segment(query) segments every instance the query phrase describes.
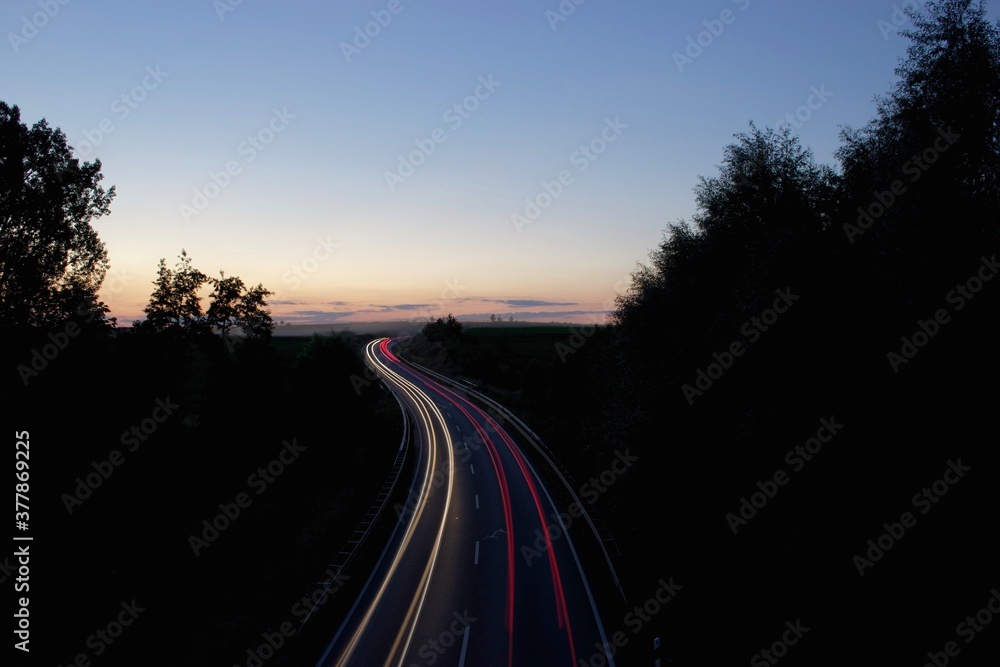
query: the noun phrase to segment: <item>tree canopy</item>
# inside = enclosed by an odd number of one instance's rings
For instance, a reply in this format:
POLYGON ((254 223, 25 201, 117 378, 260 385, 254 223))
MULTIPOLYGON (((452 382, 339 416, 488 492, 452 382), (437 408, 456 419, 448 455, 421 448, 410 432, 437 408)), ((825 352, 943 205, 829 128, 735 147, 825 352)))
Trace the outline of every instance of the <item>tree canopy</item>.
POLYGON ((260 284, 248 288, 239 276, 226 276, 222 270, 218 278, 212 278, 194 267, 186 251, 182 249, 174 269, 167 267, 165 259, 161 258, 154 290, 145 309, 146 319, 133 324, 141 332, 169 332, 183 334, 198 334, 216 331, 227 337, 234 330, 239 330, 243 335, 253 338, 269 338, 275 325, 267 306, 267 298, 274 293, 260 284), (212 287, 207 310, 203 310, 201 291, 206 284, 212 287))
POLYGON ((422 333, 429 341, 436 342, 445 342, 451 340, 456 340, 460 338, 462 333, 462 325, 453 315, 449 313, 446 318, 440 318, 432 319, 422 328, 422 333))
MULTIPOLYGON (((843 275, 844 284, 896 293, 905 289, 935 300, 939 286, 964 271, 969 260, 996 246, 998 227, 995 215, 1000 197, 1000 30, 986 19, 983 3, 970 0, 927 2, 924 11, 908 9, 914 28, 903 33, 911 42, 896 71, 899 80, 887 95, 879 96, 876 116, 861 129, 843 128, 837 157, 840 169, 818 164, 787 127, 779 130, 751 126, 724 149, 718 175, 700 178, 694 190, 698 210, 691 220, 668 224, 662 242, 634 272, 631 289, 619 296, 612 318, 625 349, 637 350, 639 369, 650 370, 641 345, 667 341, 678 359, 708 350, 761 308, 773 290, 790 282, 831 285, 834 264, 843 275)), ((887 299, 874 305, 873 317, 913 308, 913 299, 887 299)))
POLYGON ((109 266, 107 251, 92 224, 94 220, 108 214, 115 191, 114 185, 106 190, 102 186, 101 161, 81 162, 75 158, 63 132, 41 119, 29 128, 21 119, 19 107, 0 102, 0 329, 49 326, 82 313, 87 315, 86 320, 108 324, 105 315, 110 311, 97 296, 109 266))
POLYGON ((924 11, 906 10, 914 27, 902 33, 911 41, 896 71, 899 80, 888 94, 877 97, 877 114, 862 129, 843 128, 842 145, 836 155, 844 172, 842 232, 856 249, 858 270, 869 274, 896 275, 896 286, 928 280, 932 282, 961 268, 954 264, 998 241, 995 212, 1000 201, 1000 29, 987 20, 983 3, 971 0, 928 1, 924 11))

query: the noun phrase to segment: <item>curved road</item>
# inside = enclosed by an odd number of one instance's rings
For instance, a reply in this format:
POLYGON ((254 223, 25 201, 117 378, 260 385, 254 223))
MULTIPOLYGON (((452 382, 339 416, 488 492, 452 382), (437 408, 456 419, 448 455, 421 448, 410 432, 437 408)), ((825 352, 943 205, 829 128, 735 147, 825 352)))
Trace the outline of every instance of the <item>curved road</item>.
POLYGON ((395 533, 356 604, 316 667, 343 666, 514 666, 536 665, 573 667, 589 661, 608 642, 598 611, 572 542, 558 522, 559 508, 511 435, 494 418, 463 395, 416 370, 392 354, 390 338, 372 341, 365 352, 369 364, 395 393, 411 415, 418 439, 418 473, 406 504, 395 506, 400 518, 395 533))

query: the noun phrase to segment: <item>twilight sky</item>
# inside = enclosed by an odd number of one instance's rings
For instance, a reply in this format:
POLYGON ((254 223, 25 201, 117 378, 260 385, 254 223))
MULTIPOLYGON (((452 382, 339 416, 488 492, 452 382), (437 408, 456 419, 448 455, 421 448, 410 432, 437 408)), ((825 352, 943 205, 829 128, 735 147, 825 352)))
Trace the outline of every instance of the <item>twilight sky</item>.
POLYGON ((114 0, 6 0, 0 8, 2 101, 19 106, 28 125, 42 118, 65 132, 78 157, 101 160, 106 185, 118 188, 111 215, 94 223, 109 252, 112 268, 101 293, 121 325, 143 315, 160 257, 172 266, 182 248, 209 275, 236 275, 272 289, 274 318, 295 323, 413 320, 447 315, 545 321, 599 322, 635 267, 660 242, 666 224, 692 216, 697 177, 715 175, 725 147, 752 122, 773 128, 786 119, 819 161, 833 165, 840 126, 861 126, 874 115, 874 95, 888 92, 907 42, 894 28, 907 26, 898 7, 916 0, 819 0, 807 3, 722 0, 670 3, 659 0, 505 0, 369 0, 349 2, 238 0, 178 0, 155 3, 114 0))

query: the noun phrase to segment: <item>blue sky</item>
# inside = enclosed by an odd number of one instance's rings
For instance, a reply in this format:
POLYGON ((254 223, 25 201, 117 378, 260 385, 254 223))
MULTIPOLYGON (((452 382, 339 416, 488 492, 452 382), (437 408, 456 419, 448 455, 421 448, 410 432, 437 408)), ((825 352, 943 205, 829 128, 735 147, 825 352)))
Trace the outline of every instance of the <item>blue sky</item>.
POLYGON ((792 113, 795 132, 820 162, 833 164, 841 125, 861 126, 874 115, 874 96, 888 92, 907 42, 899 33, 902 2, 831 0, 806 3, 735 0, 613 3, 607 0, 477 2, 402 0, 347 2, 236 0, 184 0, 167 3, 65 0, 7 0, 0 11, 3 101, 18 105, 27 124, 43 118, 64 131, 79 157, 102 160, 105 184, 118 188, 111 215, 95 222, 113 263, 102 294, 121 322, 142 316, 160 257, 172 264, 183 247, 205 273, 235 275, 273 289, 274 316, 290 323, 423 319, 447 315, 586 322, 599 321, 636 266, 660 242, 666 224, 692 216, 697 178, 715 175, 725 146, 751 122, 772 128, 792 113))

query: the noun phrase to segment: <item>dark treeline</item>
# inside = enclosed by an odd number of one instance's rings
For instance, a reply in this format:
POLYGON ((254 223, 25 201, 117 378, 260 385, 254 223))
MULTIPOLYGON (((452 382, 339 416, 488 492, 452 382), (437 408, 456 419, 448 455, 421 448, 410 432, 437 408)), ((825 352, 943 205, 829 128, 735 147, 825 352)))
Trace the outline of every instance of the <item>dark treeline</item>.
MULTIPOLYGON (((170 657, 154 664, 214 665, 246 664, 248 653, 264 643, 263 634, 304 619, 295 603, 313 592, 385 481, 403 431, 397 404, 374 383, 353 387, 350 379, 364 376, 356 340, 345 336, 264 340, 201 335, 145 334, 125 329, 112 336, 78 335, 24 386, 8 387, 5 424, 31 433, 31 500, 32 568, 33 660, 44 656, 49 664, 69 664, 81 654, 96 664, 149 664, 151 648, 170 657), (122 603, 134 600, 145 611, 113 646, 94 634, 116 619, 122 603)), ((50 342, 41 334, 28 341, 5 340, 5 358, 10 372, 50 342)))
MULTIPOLYGON (((955 640, 963 664, 984 664, 1000 642, 1000 626, 960 636, 955 625, 982 609, 999 581, 996 524, 996 409, 1000 140, 1000 35, 976 1, 944 0, 913 16, 909 50, 898 69, 899 83, 879 99, 876 116, 864 127, 843 129, 836 165, 821 165, 788 129, 750 126, 723 149, 719 173, 694 185, 698 214, 670 224, 618 303, 608 326, 577 328, 518 366, 514 337, 475 338, 450 319, 435 322, 411 350, 428 360, 482 379, 538 431, 580 482, 598 475, 624 450, 639 460, 593 503, 620 550, 614 559, 628 601, 603 616, 609 634, 623 633, 618 664, 787 664, 923 664, 955 640), (650 604, 663 578, 683 587, 668 605, 650 604)), ((4 391, 8 429, 31 432, 34 607, 39 644, 58 665, 85 653, 97 664, 133 664, 162 648, 163 664, 240 664, 323 571, 384 480, 401 431, 398 407, 375 383, 351 383, 364 374, 354 341, 340 336, 294 342, 270 339, 265 290, 219 274, 212 316, 167 298, 178 274, 206 281, 204 274, 162 268, 152 300, 154 326, 118 330, 97 294, 110 262, 90 223, 108 212, 115 190, 100 188, 100 163, 78 163, 58 130, 21 124, 17 108, 0 103, 0 319, 6 368, 4 391), (133 599, 145 610, 122 640, 101 647, 87 639, 133 599), (243 491, 253 502, 211 542, 202 526, 243 491), (288 450, 285 443, 306 448, 271 482, 250 476, 288 450), (227 332, 244 324, 264 335, 233 338, 227 332), (77 490, 94 472, 95 488, 77 490)))
MULTIPOLYGON (((397 403, 376 383, 352 381, 365 375, 359 352, 363 342, 345 334, 303 339, 273 339, 267 289, 222 272, 214 279, 196 268, 184 250, 173 269, 161 260, 142 322, 120 328, 98 293, 110 269, 110 258, 92 223, 109 212, 116 189, 102 187, 101 163, 76 160, 63 132, 42 120, 27 126, 16 107, 0 102, 0 348, 4 362, 3 417, 10 455, 6 491, 23 494, 9 531, 31 537, 29 573, 8 598, 30 626, 30 641, 14 652, 17 664, 114 665, 253 665, 266 633, 293 649, 281 626, 297 628, 309 610, 299 602, 329 578, 329 565, 373 502, 392 465, 403 430, 397 403)), ((10 592, 19 572, 15 544, 0 555, 0 583, 10 592)), ((329 613, 311 617, 309 628, 337 621, 329 613)), ((328 610, 351 599, 346 594, 328 602, 328 610)))
MULTIPOLYGON (((663 575, 687 586, 637 640, 644 662, 656 633, 677 665, 745 663, 781 638, 788 620, 811 629, 787 654, 795 664, 920 664, 955 637, 956 622, 982 608, 999 575, 994 524, 996 465, 993 415, 996 405, 997 331, 1000 170, 1000 37, 979 4, 960 0, 928 4, 926 14, 917 15, 897 86, 879 101, 876 118, 861 129, 843 129, 837 169, 819 164, 789 131, 751 127, 725 148, 718 176, 701 179, 695 188, 698 212, 690 222, 672 223, 614 312, 609 345, 568 378, 591 377, 591 407, 603 415, 597 446, 608 460, 616 448, 633 447, 643 461, 626 485, 609 490, 607 499, 624 551, 632 601, 642 604, 663 575), (910 502, 960 460, 971 469, 945 498, 910 502), (908 510, 917 522, 883 554, 868 547, 908 510)), ((982 640, 963 649, 971 663, 991 652, 982 640)))
POLYGON ((876 116, 862 128, 843 128, 836 166, 821 165, 788 129, 750 126, 724 148, 718 175, 701 178, 694 189, 699 212, 689 221, 673 222, 619 299, 608 327, 580 328, 522 375, 523 413, 582 481, 599 472, 626 447, 642 461, 597 500, 597 511, 612 528, 622 553, 617 562, 630 604, 606 617, 609 632, 625 631, 622 664, 651 664, 657 656, 678 665, 773 663, 761 652, 782 639, 787 622, 809 628, 795 645, 776 648, 784 664, 922 664, 953 640, 971 665, 994 653, 1000 639, 958 637, 955 624, 983 608, 1000 578, 996 528, 996 403, 1000 162, 1000 34, 978 2, 947 0, 914 13, 908 53, 897 68, 898 84, 878 100, 876 116), (684 586, 672 602, 642 624, 626 614, 654 596, 662 576, 684 586))

